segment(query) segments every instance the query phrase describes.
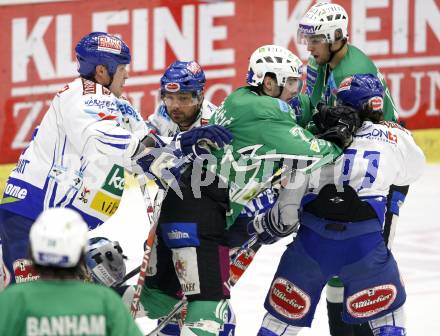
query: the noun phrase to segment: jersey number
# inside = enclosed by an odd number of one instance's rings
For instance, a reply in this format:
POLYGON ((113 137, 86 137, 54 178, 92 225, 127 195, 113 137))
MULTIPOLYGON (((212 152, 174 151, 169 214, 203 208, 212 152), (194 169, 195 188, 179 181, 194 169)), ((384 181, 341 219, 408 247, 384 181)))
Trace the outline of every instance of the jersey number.
MULTIPOLYGON (((376 179, 378 171, 380 158, 380 152, 376 151, 364 151, 362 158, 368 161, 367 168, 360 187, 356 190, 359 191, 365 188, 369 188, 372 186, 376 179)), ((346 149, 344 153, 342 168, 341 181, 344 186, 350 184, 350 176, 352 172, 352 169, 355 163, 355 158, 357 153, 357 149, 346 149)))

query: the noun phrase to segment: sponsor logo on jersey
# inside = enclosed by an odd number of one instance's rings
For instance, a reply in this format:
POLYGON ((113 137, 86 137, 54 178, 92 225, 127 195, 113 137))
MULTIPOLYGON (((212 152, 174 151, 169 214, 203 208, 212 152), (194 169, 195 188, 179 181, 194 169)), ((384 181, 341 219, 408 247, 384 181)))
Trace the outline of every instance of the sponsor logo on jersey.
POLYGON ((98 111, 93 109, 84 109, 84 112, 91 115, 97 119, 98 120, 114 120, 118 118, 119 117, 119 113, 115 111, 109 110, 102 111, 98 111))
POLYGON ((84 101, 84 105, 91 107, 97 107, 100 109, 111 109, 115 111, 116 109, 116 105, 114 101, 107 99, 102 99, 91 97, 84 101))
POLYGON ((11 183, 7 183, 7 184, 4 191, 4 197, 2 201, 2 203, 7 203, 11 202, 25 199, 29 191, 25 188, 15 185, 11 183))
POLYGON ((176 92, 180 90, 180 84, 178 83, 174 83, 175 82, 171 83, 167 83, 165 86, 165 90, 169 92, 176 92))
POLYGON ((98 191, 95 196, 91 203, 90 207, 96 211, 101 213, 107 216, 110 216, 114 214, 118 208, 120 203, 120 199, 116 198, 114 198, 102 192, 98 191))
POLYGON ((125 181, 124 176, 124 168, 118 165, 113 165, 113 166, 110 172, 107 176, 103 186, 101 187, 112 194, 119 196, 123 196, 122 195, 124 188, 125 181))
POLYGON ((197 257, 197 252, 195 247, 188 247, 185 248, 173 250, 173 257, 174 267, 182 289, 186 295, 192 295, 200 293, 200 283, 198 270, 197 257))
POLYGON ((15 169, 13 170, 17 173, 23 174, 25 170, 28 163, 30 163, 30 161, 25 159, 19 159, 19 160, 15 169))
POLYGON ((190 238, 190 236, 187 232, 177 231, 179 230, 174 230, 170 232, 167 232, 168 238, 173 240, 178 239, 186 239, 190 238))
POLYGON ((92 81, 82 78, 83 90, 83 95, 94 94, 96 93, 96 83, 92 81))
POLYGON ((13 269, 16 283, 22 283, 36 280, 40 277, 39 276, 34 269, 32 261, 28 259, 17 259, 17 260, 13 262, 13 269))
POLYGON ((98 47, 97 49, 101 51, 105 51, 110 52, 116 54, 120 54, 122 50, 122 41, 117 38, 112 36, 103 35, 98 37, 98 47))
POLYGON ((57 92, 57 95, 59 95, 68 90, 69 89, 69 85, 67 83, 62 89, 57 92))
POLYGON ((83 202, 84 204, 88 203, 88 198, 90 195, 90 189, 88 189, 85 187, 84 187, 81 192, 79 198, 79 200, 83 202))
POLYGON ((378 286, 360 291, 348 297, 346 305, 348 311, 351 316, 358 318, 363 318, 370 317, 389 308, 396 298, 397 294, 396 287, 392 284, 385 284, 387 285, 378 286))
POLYGON ((269 298, 270 305, 280 314, 290 319, 301 319, 307 314, 310 308, 310 296, 292 283, 285 279, 280 277, 275 279, 271 287, 269 298))
POLYGON ((395 144, 397 144, 398 140, 398 139, 397 135, 389 130, 385 130, 378 128, 373 128, 370 132, 362 133, 358 133, 353 136, 358 137, 364 137, 369 139, 373 139, 390 143, 395 144))
POLYGON ((26 318, 26 335, 85 335, 103 335, 107 334, 106 318, 102 315, 72 315, 70 316, 46 316, 38 317, 30 316, 26 318))
MULTIPOLYGON (((279 107, 282 112, 287 113, 290 111, 289 106, 287 103, 279 99, 277 99, 279 106, 279 107)), ((296 121, 296 118, 295 119, 296 121)))
POLYGON ((141 121, 138 114, 131 105, 127 102, 119 102, 118 105, 118 107, 121 112, 123 116, 127 116, 132 118, 136 120, 137 121, 141 121))

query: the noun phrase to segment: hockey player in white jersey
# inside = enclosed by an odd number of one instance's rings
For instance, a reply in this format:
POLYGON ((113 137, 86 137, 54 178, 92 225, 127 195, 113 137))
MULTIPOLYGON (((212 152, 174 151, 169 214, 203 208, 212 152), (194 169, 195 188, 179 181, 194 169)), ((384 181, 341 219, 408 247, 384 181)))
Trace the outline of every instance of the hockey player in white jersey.
MULTIPOLYGON (((125 81, 128 77, 127 67, 131 59, 129 47, 119 38, 102 32, 93 32, 82 38, 76 46, 76 52, 80 77, 65 86, 54 98, 40 125, 35 131, 28 147, 22 152, 16 167, 8 178, 0 208, 0 230, 5 264, 11 274, 11 281, 22 282, 39 277, 32 269, 30 261, 26 259, 29 230, 36 217, 45 209, 53 207, 65 207, 77 210, 92 230, 115 213, 120 202, 124 186, 124 168, 140 174, 149 171, 152 163, 161 151, 167 151, 171 171, 174 161, 184 157, 193 158, 198 149, 198 140, 205 140, 221 147, 228 141, 229 133, 218 126, 184 133, 179 140, 163 149, 150 148, 157 145, 148 136, 149 130, 139 113, 121 96, 125 81)), ((162 170, 155 173, 160 176, 162 170)))
POLYGON ((353 137, 353 142, 344 151, 344 155, 332 165, 324 167, 309 177, 298 174, 280 193, 280 198, 271 210, 250 223, 249 228, 267 241, 276 241, 278 235, 292 226, 299 226, 295 240, 288 246, 282 257, 265 301, 266 314, 258 334, 264 336, 286 335, 293 336, 298 334, 302 327, 310 327, 321 292, 328 279, 333 276, 339 276, 344 285, 344 302, 343 321, 353 324, 368 322, 375 336, 401 336, 406 334, 403 307, 406 295, 396 262, 385 244, 382 234, 382 227, 386 206, 386 199, 390 185, 407 185, 419 179, 426 161, 423 152, 415 143, 409 131, 394 123, 383 121, 383 88, 378 78, 372 74, 361 75, 357 74, 346 78, 340 85, 337 94, 338 104, 354 108, 363 122, 353 137))

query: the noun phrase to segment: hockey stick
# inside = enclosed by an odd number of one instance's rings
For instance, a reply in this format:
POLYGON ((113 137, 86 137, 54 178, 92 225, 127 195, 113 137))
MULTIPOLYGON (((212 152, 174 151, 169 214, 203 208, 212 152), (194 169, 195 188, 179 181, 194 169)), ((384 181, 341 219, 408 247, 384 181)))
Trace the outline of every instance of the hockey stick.
POLYGON ((157 335, 160 330, 177 314, 181 311, 187 302, 186 296, 181 299, 183 300, 178 301, 166 317, 164 317, 162 321, 151 331, 147 334, 145 335, 148 336, 153 336, 157 335))
MULTIPOLYGON (((152 226, 149 232, 143 258, 142 263, 140 267, 139 275, 134 294, 132 302, 130 306, 130 311, 133 318, 135 318, 139 307, 140 296, 145 280, 147 270, 153 246, 156 236, 156 231, 158 224, 158 220, 160 215, 161 205, 166 195, 168 188, 167 190, 159 189, 156 197, 156 201, 154 205, 154 209, 152 217, 153 222, 151 222, 152 226)), ((147 194, 148 192, 148 188, 145 188, 147 194)))
POLYGON ((137 267, 125 275, 121 283, 123 283, 130 279, 140 272, 141 266, 139 266, 137 267))

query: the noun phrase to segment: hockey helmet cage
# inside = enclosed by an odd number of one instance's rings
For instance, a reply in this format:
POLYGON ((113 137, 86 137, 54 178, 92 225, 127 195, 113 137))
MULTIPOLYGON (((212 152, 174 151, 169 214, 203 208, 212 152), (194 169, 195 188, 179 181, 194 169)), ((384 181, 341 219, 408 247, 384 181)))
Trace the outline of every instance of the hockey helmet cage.
POLYGON ((87 225, 79 214, 73 210, 65 208, 51 208, 44 211, 37 219, 30 229, 30 242, 32 257, 35 263, 39 265, 65 268, 69 268, 77 266, 82 254, 85 253, 88 242, 88 229, 87 225))

